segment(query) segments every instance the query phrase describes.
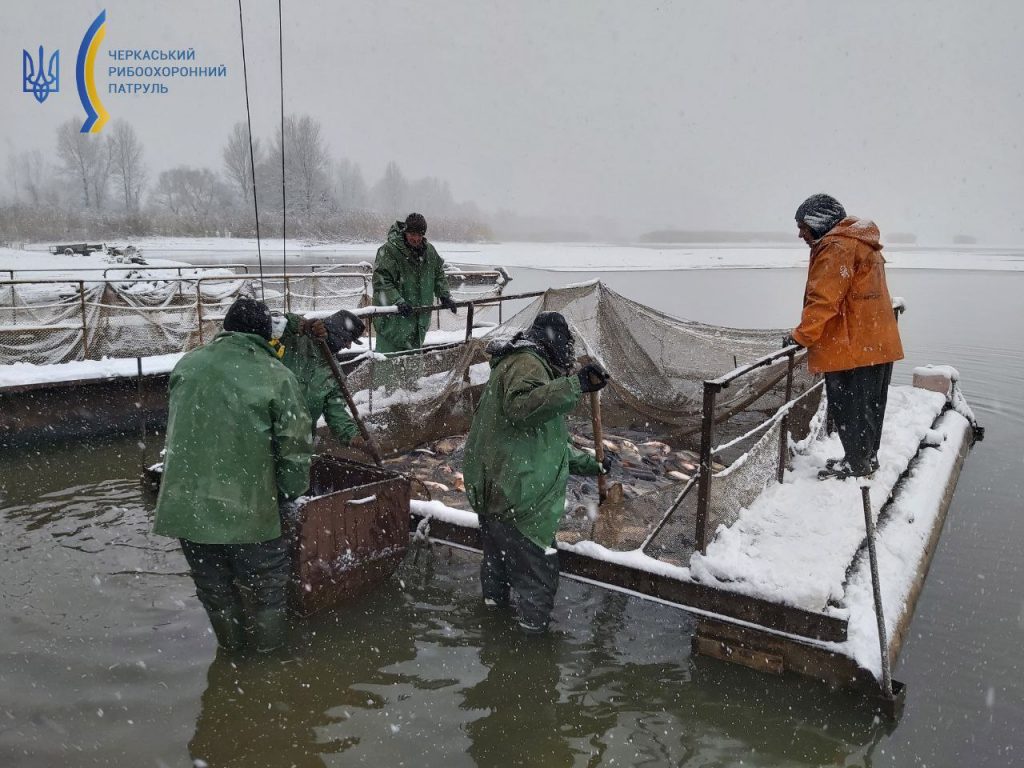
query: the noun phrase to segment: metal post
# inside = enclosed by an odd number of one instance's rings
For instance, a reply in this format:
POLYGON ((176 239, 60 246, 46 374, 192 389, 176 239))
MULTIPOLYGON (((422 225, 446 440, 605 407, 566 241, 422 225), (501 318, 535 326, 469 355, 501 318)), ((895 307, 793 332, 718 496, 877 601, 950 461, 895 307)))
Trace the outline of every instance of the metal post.
POLYGON ((289 278, 287 274, 284 274, 284 307, 286 313, 291 311, 290 306, 290 293, 289 278))
POLYGON ((499 324, 503 323, 503 303, 504 299, 500 297, 498 303, 499 324))
MULTIPOLYGON (((788 462, 788 425, 789 413, 788 411, 782 416, 780 427, 779 450, 779 457, 777 475, 777 481, 782 484, 786 466, 788 462)), ((788 363, 784 404, 788 404, 792 396, 792 389, 794 369, 795 353, 791 352, 788 356, 788 363)))
POLYGON ((202 279, 200 278, 196 283, 196 290, 197 312, 198 321, 199 341, 200 346, 202 346, 204 342, 203 323, 202 306, 201 285, 202 279))
POLYGON ((865 482, 861 487, 862 503, 864 512, 875 610, 881 657, 883 695, 889 700, 894 699, 891 676, 886 629, 882 603, 875 543, 875 527, 871 511, 870 490, 869 485, 865 482))
POLYGON ((711 382, 705 381, 704 388, 700 457, 700 471, 698 483, 698 492, 695 543, 701 553, 706 552, 706 531, 712 476, 712 458, 711 453, 714 428, 714 419, 715 401, 719 386, 711 382))
POLYGON ((471 341, 473 334, 474 312, 474 305, 470 304, 467 308, 467 316, 465 342, 471 341))
POLYGON ((79 280, 80 309, 82 318, 83 342, 83 359, 88 359, 89 352, 87 335, 88 333, 86 314, 84 281, 79 280))
POLYGON ((146 467, 146 418, 144 404, 142 358, 137 356, 137 407, 139 411, 140 439, 139 445, 141 454, 140 463, 143 471, 146 467))

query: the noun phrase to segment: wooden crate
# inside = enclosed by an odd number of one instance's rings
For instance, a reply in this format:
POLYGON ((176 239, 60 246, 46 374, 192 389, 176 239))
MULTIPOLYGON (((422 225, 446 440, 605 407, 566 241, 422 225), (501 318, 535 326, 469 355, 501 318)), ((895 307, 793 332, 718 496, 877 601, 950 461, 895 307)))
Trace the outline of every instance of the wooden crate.
POLYGON ((290 597, 292 609, 299 615, 306 616, 328 609, 348 599, 365 593, 391 576, 402 560, 408 548, 410 487, 408 479, 392 471, 358 463, 330 455, 315 457, 311 471, 311 486, 308 494, 285 519, 285 533, 293 542, 293 574, 290 597))

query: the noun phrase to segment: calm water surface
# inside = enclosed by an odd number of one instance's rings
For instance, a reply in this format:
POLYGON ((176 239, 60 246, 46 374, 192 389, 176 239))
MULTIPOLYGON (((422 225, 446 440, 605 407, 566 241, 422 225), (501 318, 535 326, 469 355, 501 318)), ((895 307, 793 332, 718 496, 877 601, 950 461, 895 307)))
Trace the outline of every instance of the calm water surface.
MULTIPOLYGON (((995 766, 1024 764, 1024 686, 1017 658, 1024 636, 1024 598, 1021 591, 1024 416, 1024 314, 1019 310, 1024 274, 891 271, 892 292, 907 297, 910 309, 901 322, 908 359, 895 373, 904 384, 913 365, 951 363, 963 374, 965 391, 989 435, 969 456, 896 676, 910 686, 906 714, 894 729, 882 726, 850 700, 812 682, 771 678, 690 655, 692 620, 680 611, 563 580, 553 634, 540 642, 521 643, 505 621, 480 611, 475 558, 439 547, 418 550, 384 588, 358 603, 299 628, 289 660, 231 659, 218 654, 176 544, 149 534, 152 501, 134 481, 141 454, 134 439, 52 446, 0 457, 0 766, 190 766, 196 758, 211 766, 658 765, 721 766, 995 766)), ((682 317, 735 326, 789 327, 796 318, 803 276, 796 270, 602 274, 614 289, 682 317)), ((580 275, 518 270, 514 289, 524 290, 581 279, 580 275)))

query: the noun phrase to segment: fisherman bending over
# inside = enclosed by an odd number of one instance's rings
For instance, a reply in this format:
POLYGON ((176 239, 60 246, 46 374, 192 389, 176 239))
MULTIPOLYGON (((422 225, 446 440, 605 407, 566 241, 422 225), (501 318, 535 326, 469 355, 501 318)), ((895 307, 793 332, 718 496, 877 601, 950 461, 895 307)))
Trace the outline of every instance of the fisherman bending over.
POLYGON ((404 222, 396 221, 389 231, 387 241, 377 251, 373 274, 373 298, 375 306, 397 306, 398 316, 379 316, 373 320, 377 334, 376 351, 383 353, 404 351, 422 347, 430 319, 430 312, 413 312, 413 307, 432 305, 436 295, 440 300, 440 305, 454 313, 458 311, 451 297, 444 270, 444 262, 432 244, 426 240, 427 222, 420 213, 410 213, 404 222))
POLYGON ((597 475, 607 471, 594 457, 571 446, 565 417, 576 407, 583 393, 600 390, 607 384, 608 374, 594 362, 587 365, 576 375, 568 375, 574 360, 574 341, 564 317, 556 312, 539 313, 528 332, 516 334, 509 343, 493 342, 489 347, 491 373, 472 424, 465 448, 465 481, 468 500, 479 516, 483 551, 481 581, 484 603, 488 606, 504 606, 510 603, 510 589, 516 593, 518 623, 525 632, 544 632, 549 623, 559 579, 555 535, 564 511, 568 474, 597 475))
POLYGON ((330 431, 341 444, 357 446, 363 441, 349 413, 339 385, 317 342, 323 338, 332 354, 351 347, 352 343, 364 333, 365 325, 359 317, 344 309, 324 319, 307 320, 294 313, 275 318, 275 335, 284 347, 283 363, 296 376, 315 432, 318 421, 323 416, 330 431))
POLYGON ((795 214, 799 235, 811 249, 801 322, 786 341, 808 348, 808 369, 813 373, 824 373, 829 414, 838 432, 846 456, 829 461, 819 475, 820 479, 870 476, 879 466, 877 455, 880 443, 893 362, 903 358, 903 350, 887 284, 878 227, 871 221, 848 217, 841 203, 829 195, 814 194, 802 203, 795 214))
POLYGON ((255 608, 254 640, 257 651, 268 652, 283 644, 287 628, 286 599, 291 560, 287 541, 282 537, 279 503, 303 494, 308 486, 312 445, 310 420, 296 378, 277 358, 271 344, 271 313, 263 302, 241 297, 230 307, 224 320, 224 329, 210 343, 185 355, 172 370, 163 478, 155 511, 154 533, 179 539, 201 602, 209 618, 220 647, 238 651, 244 643, 242 599, 239 586, 249 588, 255 608))

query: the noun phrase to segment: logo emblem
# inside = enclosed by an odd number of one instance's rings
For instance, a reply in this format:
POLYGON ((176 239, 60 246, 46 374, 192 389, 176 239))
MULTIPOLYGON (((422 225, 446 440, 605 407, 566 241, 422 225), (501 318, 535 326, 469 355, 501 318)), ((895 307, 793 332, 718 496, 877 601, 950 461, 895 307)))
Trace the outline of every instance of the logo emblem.
POLYGON ((95 81, 95 61, 97 53, 105 35, 106 13, 104 9, 95 19, 85 34, 78 52, 76 71, 76 78, 78 93, 87 117, 80 131, 82 133, 98 133, 109 119, 109 115, 99 99, 95 81))
POLYGON ((59 50, 54 51, 50 56, 48 62, 44 65, 45 58, 43 45, 38 48, 38 65, 28 50, 23 50, 23 92, 32 94, 39 103, 43 103, 51 93, 59 93, 59 73, 60 67, 59 50))

